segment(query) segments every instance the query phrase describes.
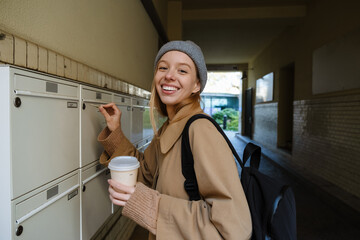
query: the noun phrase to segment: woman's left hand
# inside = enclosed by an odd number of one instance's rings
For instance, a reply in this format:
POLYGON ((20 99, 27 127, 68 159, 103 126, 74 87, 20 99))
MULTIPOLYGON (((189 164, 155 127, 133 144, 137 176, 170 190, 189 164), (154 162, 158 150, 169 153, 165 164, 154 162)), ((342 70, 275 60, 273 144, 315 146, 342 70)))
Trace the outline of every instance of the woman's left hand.
POLYGON ((108 189, 110 194, 110 198, 113 204, 121 206, 125 206, 125 205, 130 198, 131 196, 134 192, 135 191, 135 187, 127 186, 120 183, 114 180, 110 179, 108 181, 109 185, 109 189, 108 189))

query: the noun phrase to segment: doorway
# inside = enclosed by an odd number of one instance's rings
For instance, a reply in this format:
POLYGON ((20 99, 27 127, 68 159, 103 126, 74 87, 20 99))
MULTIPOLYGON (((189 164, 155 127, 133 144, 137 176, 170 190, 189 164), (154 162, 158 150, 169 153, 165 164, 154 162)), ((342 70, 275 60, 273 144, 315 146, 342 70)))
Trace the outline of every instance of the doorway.
POLYGON ((239 120, 239 116, 241 113, 241 107, 240 94, 242 90, 242 72, 238 71, 208 71, 208 78, 207 83, 201 95, 204 112, 210 115, 224 130, 238 132, 239 120))
POLYGON ((279 78, 279 91, 278 114, 278 133, 277 144, 278 148, 282 149, 290 153, 291 153, 292 149, 293 125, 293 112, 294 90, 294 79, 295 67, 294 63, 292 63, 286 66, 285 66, 280 69, 279 78))

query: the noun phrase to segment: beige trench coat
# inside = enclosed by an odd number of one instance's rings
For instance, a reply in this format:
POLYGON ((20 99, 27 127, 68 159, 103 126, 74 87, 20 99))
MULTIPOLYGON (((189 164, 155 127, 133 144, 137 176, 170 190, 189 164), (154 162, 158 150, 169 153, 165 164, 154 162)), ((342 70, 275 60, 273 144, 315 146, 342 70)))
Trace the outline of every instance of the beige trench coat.
POLYGON ((157 230, 156 237, 150 234, 149 239, 169 240, 184 239, 190 240, 201 239, 205 240, 216 239, 249 239, 252 231, 251 218, 247 202, 239 178, 233 155, 226 142, 211 122, 205 119, 199 119, 192 123, 189 130, 190 143, 194 159, 194 165, 202 200, 196 201, 188 201, 189 197, 184 189, 184 178, 181 171, 181 133, 188 119, 195 114, 204 112, 199 107, 192 111, 190 106, 184 106, 176 115, 172 121, 166 121, 159 131, 159 137, 155 137, 144 153, 139 152, 126 138, 122 133, 115 139, 111 139, 111 133, 107 140, 112 143, 114 149, 106 149, 99 160, 106 165, 112 157, 123 155, 131 155, 137 157, 141 163, 138 180, 160 192, 161 194, 157 219, 157 230))

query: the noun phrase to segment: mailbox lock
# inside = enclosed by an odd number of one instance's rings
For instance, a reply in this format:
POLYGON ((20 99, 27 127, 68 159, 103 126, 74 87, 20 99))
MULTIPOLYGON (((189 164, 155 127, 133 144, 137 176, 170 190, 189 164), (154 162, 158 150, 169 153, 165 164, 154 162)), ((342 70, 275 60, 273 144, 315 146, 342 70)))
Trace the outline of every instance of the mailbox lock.
POLYGON ((17 108, 21 106, 21 99, 18 97, 16 97, 14 101, 15 108, 16 106, 17 108))
POLYGON ((20 224, 16 230, 16 236, 20 236, 22 234, 23 230, 23 226, 21 225, 20 224))
POLYGON ((86 190, 86 186, 84 184, 82 190, 84 193, 86 190))

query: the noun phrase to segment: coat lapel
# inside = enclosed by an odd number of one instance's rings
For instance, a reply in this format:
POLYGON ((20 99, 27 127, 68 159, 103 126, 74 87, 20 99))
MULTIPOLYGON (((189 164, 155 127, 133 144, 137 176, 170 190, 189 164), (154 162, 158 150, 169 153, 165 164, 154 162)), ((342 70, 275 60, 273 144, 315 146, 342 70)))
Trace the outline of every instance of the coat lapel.
POLYGON ((192 105, 190 104, 188 105, 183 107, 175 116, 173 120, 168 122, 168 125, 164 130, 160 136, 160 145, 161 151, 164 155, 165 154, 170 150, 179 138, 181 136, 184 126, 185 128, 186 123, 190 117, 196 114, 201 113, 203 112, 201 108, 199 107, 194 110, 191 110, 192 105))

